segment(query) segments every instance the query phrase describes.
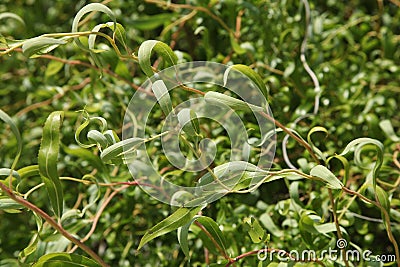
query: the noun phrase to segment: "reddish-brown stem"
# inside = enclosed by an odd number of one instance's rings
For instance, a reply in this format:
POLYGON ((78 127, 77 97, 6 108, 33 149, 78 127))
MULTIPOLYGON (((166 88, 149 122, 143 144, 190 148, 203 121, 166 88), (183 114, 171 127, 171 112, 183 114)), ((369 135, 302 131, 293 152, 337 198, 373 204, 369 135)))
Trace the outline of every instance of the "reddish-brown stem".
POLYGON ((74 237, 59 224, 49 215, 38 207, 32 203, 14 194, 7 186, 0 182, 0 189, 8 195, 12 199, 18 203, 22 205, 28 209, 34 212, 46 221, 50 225, 61 234, 84 251, 95 260, 103 267, 108 267, 109 265, 103 261, 101 257, 95 253, 92 249, 74 237))
MULTIPOLYGON (((92 226, 91 228, 84 238, 83 238, 79 241, 83 242, 87 241, 94 232, 97 226, 97 224, 103 212, 112 199, 120 192, 125 189, 129 187, 129 185, 125 185, 115 190, 110 194, 108 193, 111 191, 109 187, 108 190, 105 195, 105 199, 103 203, 101 205, 98 211, 93 219, 92 226)), ((71 253, 75 251, 78 247, 76 244, 70 251, 71 253)))
POLYGON ((81 89, 89 83, 90 83, 91 79, 89 78, 85 78, 79 85, 73 86, 61 93, 59 93, 48 99, 41 102, 35 103, 19 111, 15 116, 18 117, 26 113, 41 107, 46 106, 50 104, 54 101, 61 98, 61 97, 65 95, 65 93, 69 91, 73 91, 81 89))
POLYGON ((386 230, 389 239, 392 244, 393 244, 396 256, 396 258, 397 266, 400 267, 400 254, 399 247, 396 240, 393 235, 391 228, 390 219, 390 217, 386 209, 382 207, 382 205, 378 202, 380 201, 374 201, 364 196, 358 192, 352 190, 342 186, 342 190, 352 195, 355 195, 367 202, 372 204, 379 208, 382 212, 384 216, 385 224, 386 222, 387 232, 386 230))
POLYGON ((310 146, 303 140, 291 131, 278 121, 276 120, 268 114, 264 112, 261 112, 260 114, 267 119, 272 122, 286 133, 293 138, 304 147, 306 148, 306 149, 310 154, 316 163, 317 161, 318 165, 320 162, 318 158, 315 154, 310 146))
MULTIPOLYGON (((329 198, 332 206, 332 210, 333 218, 337 233, 337 235, 339 239, 343 239, 343 237, 338 220, 336 210, 336 205, 333 197, 332 190, 333 189, 328 188, 329 198)), ((347 267, 349 267, 349 265, 347 257, 342 257, 346 266, 347 267)), ((345 247, 340 247, 340 248, 342 255, 345 255, 345 247)))
POLYGON ((195 220, 195 225, 199 227, 207 236, 212 242, 220 253, 225 259, 232 260, 226 253, 224 249, 218 244, 214 238, 207 230, 202 224, 196 221, 195 220))

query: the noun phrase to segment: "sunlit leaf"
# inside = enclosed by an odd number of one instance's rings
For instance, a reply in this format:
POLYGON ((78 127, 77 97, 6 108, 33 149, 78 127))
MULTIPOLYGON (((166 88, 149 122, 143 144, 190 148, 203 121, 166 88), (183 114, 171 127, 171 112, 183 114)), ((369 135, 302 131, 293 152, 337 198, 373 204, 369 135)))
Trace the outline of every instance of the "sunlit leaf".
POLYGON ((32 266, 35 267, 55 267, 62 266, 81 267, 85 266, 86 267, 102 267, 98 263, 82 255, 66 253, 62 252, 63 253, 53 253, 45 255, 39 258, 39 260, 32 266))
POLYGON ((162 80, 156 80, 152 85, 152 90, 157 99, 158 102, 161 107, 161 108, 166 116, 171 113, 173 109, 171 100, 170 96, 168 92, 168 89, 165 84, 162 80))
POLYGON ((156 40, 148 40, 143 42, 139 48, 138 54, 139 64, 145 74, 149 77, 153 76, 153 71, 151 61, 150 61, 153 50, 159 54, 167 64, 169 66, 175 65, 177 63, 178 59, 170 47, 164 43, 156 40))
POLYGON ((259 89, 264 96, 266 100, 269 98, 268 93, 268 89, 266 85, 263 81, 260 75, 251 68, 245 65, 239 64, 229 66, 226 70, 223 77, 225 86, 227 84, 228 76, 230 71, 233 70, 239 71, 249 78, 259 89))
POLYGON ((145 244, 157 237, 168 233, 175 230, 180 227, 188 223, 202 208, 200 205, 199 207, 187 208, 180 208, 168 217, 162 221, 157 224, 147 231, 140 241, 138 248, 138 250, 142 248, 145 244))
POLYGON ((315 154, 319 156, 324 162, 326 161, 326 157, 325 156, 319 148, 315 146, 315 145, 312 141, 312 140, 311 136, 316 132, 322 132, 326 134, 327 136, 328 132, 324 127, 316 126, 318 127, 313 127, 309 132, 307 136, 307 140, 315 154))
POLYGON ((379 122, 379 125, 382 130, 383 130, 387 137, 388 137, 394 142, 398 142, 400 141, 400 137, 396 135, 396 134, 393 128, 392 124, 390 120, 383 120, 379 122))
POLYGON ((227 106, 236 111, 243 111, 250 112, 254 111, 259 112, 265 111, 263 107, 256 106, 243 101, 224 94, 212 91, 208 91, 204 96, 205 101, 212 104, 217 105, 222 105, 220 104, 227 106))
MULTIPOLYGON (((115 32, 116 24, 116 19, 114 13, 106 6, 102 4, 98 3, 91 3, 87 5, 80 9, 74 18, 72 25, 72 33, 78 32, 78 26, 81 19, 85 14, 92 12, 102 12, 106 14, 112 19, 114 24, 114 29, 113 29, 115 32)), ((74 39, 76 43, 81 49, 88 50, 81 42, 78 37, 74 39)))
POLYGON ((108 162, 118 158, 124 158, 122 159, 128 158, 130 154, 134 153, 137 148, 142 144, 143 144, 145 140, 140 138, 131 138, 124 140, 114 144, 108 147, 102 151, 100 155, 101 159, 105 162, 108 162))
POLYGON ((311 169, 310 175, 320 178, 326 183, 329 188, 336 189, 340 189, 344 186, 340 180, 328 169, 324 166, 320 165, 318 165, 311 169))
POLYGON ((41 54, 45 54, 53 50, 59 46, 67 43, 66 39, 70 38, 71 37, 66 37, 58 39, 47 37, 39 36, 41 37, 37 37, 24 41, 24 42, 22 46, 22 50, 25 55, 29 57, 33 57, 41 54))

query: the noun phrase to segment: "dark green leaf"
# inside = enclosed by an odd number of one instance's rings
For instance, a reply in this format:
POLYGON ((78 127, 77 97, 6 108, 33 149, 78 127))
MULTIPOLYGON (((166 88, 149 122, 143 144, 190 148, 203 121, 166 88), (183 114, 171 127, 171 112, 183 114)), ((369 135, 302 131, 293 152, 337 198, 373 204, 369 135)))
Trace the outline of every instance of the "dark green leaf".
POLYGON ((175 230, 180 227, 188 223, 203 207, 194 207, 192 208, 180 208, 168 217, 150 229, 146 233, 142 238, 139 244, 138 249, 140 249, 147 243, 155 238, 168 233, 175 230))
POLYGON ((49 115, 44 126, 42 139, 39 151, 38 162, 40 174, 45 185, 50 199, 50 202, 56 216, 60 218, 63 211, 63 193, 57 169, 57 163, 60 144, 60 129, 63 118, 63 111, 55 111, 49 115))

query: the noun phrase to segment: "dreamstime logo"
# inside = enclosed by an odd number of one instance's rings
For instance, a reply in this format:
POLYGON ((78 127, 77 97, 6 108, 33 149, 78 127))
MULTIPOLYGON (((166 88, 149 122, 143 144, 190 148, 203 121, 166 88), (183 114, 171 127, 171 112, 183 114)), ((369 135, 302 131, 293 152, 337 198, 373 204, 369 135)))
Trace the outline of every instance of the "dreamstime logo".
POLYGON ((229 192, 245 180, 247 188, 263 182, 265 171, 270 168, 275 152, 275 124, 268 119, 272 115, 265 97, 252 79, 241 72, 222 64, 210 62, 190 62, 181 64, 162 70, 147 80, 133 96, 125 114, 122 137, 125 143, 124 152, 130 156, 124 159, 134 179, 140 182, 141 188, 157 200, 176 206, 196 206, 215 201, 229 192), (235 105, 242 107, 244 102, 249 103, 249 111, 235 111, 235 105), (227 95, 238 100, 232 104, 222 101, 218 97, 226 97, 227 95), (204 96, 205 92, 219 92, 214 94, 204 96), (168 169, 169 172, 160 172, 161 168, 168 169), (133 147, 134 143, 134 153, 129 153, 133 147), (227 144, 231 148, 226 152, 227 144), (169 165, 164 165, 167 159, 169 165))
POLYGON ((315 250, 302 250, 304 251, 293 250, 289 251, 265 248, 258 251, 257 256, 260 261, 264 261, 268 259, 273 262, 274 258, 280 261, 284 262, 291 261, 295 261, 304 262, 329 260, 336 261, 346 259, 347 261, 360 262, 361 260, 367 262, 396 262, 396 256, 391 254, 385 255, 371 255, 373 254, 371 250, 364 250, 346 249, 348 242, 344 239, 341 238, 337 240, 336 245, 337 249, 333 249, 329 247, 327 250, 323 250, 317 253, 315 250))

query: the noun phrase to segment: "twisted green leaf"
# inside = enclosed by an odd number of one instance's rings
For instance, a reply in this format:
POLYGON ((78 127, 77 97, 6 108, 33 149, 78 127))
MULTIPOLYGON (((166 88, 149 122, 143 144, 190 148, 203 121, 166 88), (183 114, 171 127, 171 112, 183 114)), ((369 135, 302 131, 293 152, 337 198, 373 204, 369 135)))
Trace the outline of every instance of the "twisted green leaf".
POLYGON ((60 129, 62 122, 64 113, 61 111, 57 111, 50 114, 45 123, 43 130, 43 135, 39 151, 38 160, 39 171, 48 193, 51 205, 56 216, 60 218, 63 211, 63 193, 57 169, 57 164, 60 142, 60 129))
POLYGON ((156 40, 148 40, 143 42, 139 48, 138 55, 139 64, 145 74, 149 77, 153 76, 153 71, 150 59, 153 50, 159 54, 169 66, 177 64, 178 59, 170 47, 164 43, 156 40))
POLYGON ((165 84, 162 80, 156 80, 152 85, 152 90, 155 95, 160 106, 166 116, 173 110, 172 104, 170 96, 168 92, 168 89, 165 84))
POLYGON ((130 138, 114 144, 104 149, 100 155, 101 159, 105 162, 108 162, 122 157, 126 158, 136 150, 138 146, 140 146, 146 140, 139 138, 130 138))
POLYGON ((268 99, 268 89, 259 74, 249 67, 245 65, 240 64, 236 64, 231 66, 225 71, 223 79, 224 81, 224 85, 226 85, 229 73, 231 70, 235 70, 240 72, 245 75, 252 81, 253 81, 255 85, 259 88, 262 94, 264 95, 265 99, 268 99))
MULTIPOLYGON (((78 12, 74 18, 72 25, 72 33, 78 32, 78 26, 81 19, 84 15, 90 12, 102 12, 106 14, 113 20, 114 26, 113 31, 115 32, 117 25, 116 19, 114 13, 106 6, 102 4, 98 3, 92 3, 85 6, 81 9, 78 12)), ((81 42, 79 38, 75 38, 75 43, 82 49, 87 51, 91 51, 92 50, 86 48, 81 42)), ((94 44, 94 39, 93 42, 94 44)))

